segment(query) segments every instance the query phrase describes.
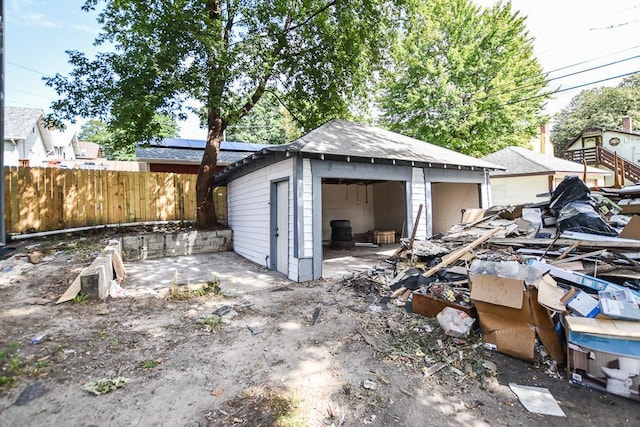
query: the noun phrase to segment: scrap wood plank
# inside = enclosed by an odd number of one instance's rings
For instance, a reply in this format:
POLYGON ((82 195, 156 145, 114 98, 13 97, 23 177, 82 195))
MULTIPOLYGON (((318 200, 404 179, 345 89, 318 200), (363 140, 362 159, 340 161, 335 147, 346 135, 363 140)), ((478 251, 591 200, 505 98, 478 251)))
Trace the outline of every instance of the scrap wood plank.
POLYGON ((408 249, 412 249, 416 234, 423 208, 423 204, 420 204, 419 207, 414 225, 410 239, 408 249))
POLYGON ((451 253, 444 257, 441 262, 426 272, 422 274, 425 278, 427 278, 438 272, 441 269, 456 261, 476 247, 480 245, 488 240, 502 229, 498 227, 490 231, 486 234, 475 240, 471 243, 460 249, 451 253))
POLYGON ((80 293, 81 287, 81 282, 80 278, 81 274, 79 274, 74 280, 68 288, 63 294, 55 303, 58 304, 72 300, 80 293))
POLYGON ((577 241, 573 244, 562 253, 561 255, 557 257, 554 261, 558 261, 561 260, 569 255, 571 252, 579 247, 581 243, 580 241, 577 241))
MULTIPOLYGON (((581 260, 586 258, 597 257, 603 255, 608 250, 604 249, 599 250, 582 254, 571 257, 563 258, 560 256, 553 261, 549 263, 553 265, 566 263, 581 260)), ((569 251, 565 251, 566 254, 569 251)))
MULTIPOLYGON (((581 240, 580 247, 582 248, 605 249, 619 249, 640 250, 640 240, 633 242, 629 240, 620 241, 612 240, 603 241, 593 240, 581 240)), ((532 246, 548 246, 555 239, 531 238, 494 238, 489 241, 489 243, 499 245, 506 245, 511 246, 515 245, 532 246)), ((569 246, 575 243, 575 239, 561 238, 552 243, 555 246, 569 246)))
POLYGON ((406 287, 401 287, 397 289, 391 294, 390 298, 396 298, 400 295, 404 293, 407 289, 406 287))
POLYGON ((113 268, 116 274, 117 283, 120 284, 124 279, 126 274, 124 266, 123 261, 120 254, 116 249, 112 260, 113 268))

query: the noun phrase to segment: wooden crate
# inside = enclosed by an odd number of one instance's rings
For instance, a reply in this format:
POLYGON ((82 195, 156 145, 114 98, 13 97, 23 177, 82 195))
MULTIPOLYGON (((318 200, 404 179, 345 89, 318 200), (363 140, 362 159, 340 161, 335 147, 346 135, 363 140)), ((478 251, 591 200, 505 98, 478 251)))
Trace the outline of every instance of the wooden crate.
POLYGON ((369 241, 376 244, 388 244, 395 243, 395 230, 369 230, 369 241))

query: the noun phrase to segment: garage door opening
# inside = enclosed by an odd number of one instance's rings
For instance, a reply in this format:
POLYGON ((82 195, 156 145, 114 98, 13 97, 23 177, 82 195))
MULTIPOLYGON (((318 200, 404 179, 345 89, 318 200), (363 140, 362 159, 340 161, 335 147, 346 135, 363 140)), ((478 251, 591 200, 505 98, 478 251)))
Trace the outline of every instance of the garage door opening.
POLYGON ((330 277, 331 271, 346 263, 353 263, 358 261, 383 259, 389 251, 394 252, 401 238, 406 236, 405 211, 405 183, 400 181, 384 181, 323 178, 322 183, 322 235, 323 257, 323 277, 330 277), (354 245, 343 244, 339 241, 332 244, 332 237, 342 239, 348 231, 352 234, 354 245), (376 248, 372 244, 380 244, 376 248))
POLYGON ((433 234, 447 232, 453 225, 461 222, 463 209, 478 208, 481 206, 481 194, 480 185, 472 183, 432 183, 432 210, 433 234))

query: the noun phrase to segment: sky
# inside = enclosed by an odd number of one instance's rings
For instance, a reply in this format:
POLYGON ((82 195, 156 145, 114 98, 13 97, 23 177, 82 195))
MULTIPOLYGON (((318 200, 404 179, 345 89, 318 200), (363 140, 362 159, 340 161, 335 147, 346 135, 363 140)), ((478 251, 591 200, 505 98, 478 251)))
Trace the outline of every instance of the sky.
MULTIPOLYGON (((513 8, 526 18, 526 24, 533 39, 535 53, 551 81, 550 90, 563 89, 546 105, 546 113, 552 115, 568 104, 581 90, 601 86, 614 86, 620 82, 620 78, 594 83, 598 81, 640 70, 640 0, 512 0, 513 8), (603 67, 589 72, 585 70, 599 66, 603 67), (587 85, 576 89, 566 90, 579 85, 587 85), (613 65, 605 65, 617 61, 623 61, 613 65)), ((80 50, 90 57, 99 51, 92 43, 100 29, 95 19, 97 14, 81 11, 83 0, 5 0, 5 105, 36 108, 50 112, 50 104, 58 97, 53 89, 47 87, 41 77, 59 74, 66 75, 71 71, 65 50, 80 50)), ((196 118, 179 124, 181 138, 204 139, 207 133, 199 128, 196 118)), ((490 6, 497 2, 493 0, 473 0, 480 6, 490 6)), ((71 127, 78 130, 81 121, 71 127)))

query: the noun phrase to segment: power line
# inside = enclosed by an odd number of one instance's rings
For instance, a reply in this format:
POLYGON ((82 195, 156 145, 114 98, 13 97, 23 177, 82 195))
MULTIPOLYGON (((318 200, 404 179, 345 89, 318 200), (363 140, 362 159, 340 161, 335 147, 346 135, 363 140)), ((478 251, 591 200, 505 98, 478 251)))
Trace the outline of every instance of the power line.
POLYGON ((548 75, 555 72, 585 64, 600 59, 615 55, 621 53, 640 48, 640 44, 632 47, 600 56, 589 59, 573 64, 554 69, 543 74, 548 75))
POLYGON ((46 77, 53 77, 49 74, 47 74, 35 69, 25 66, 15 63, 11 61, 6 61, 7 63, 17 67, 20 68, 39 74, 46 77))
POLYGON ((551 95, 558 93, 567 91, 599 83, 615 79, 629 76, 635 74, 640 73, 640 70, 631 72, 611 77, 583 84, 566 88, 559 89, 534 96, 525 98, 518 100, 509 102, 503 105, 512 105, 518 103, 551 95))
POLYGON ((549 79, 547 81, 559 80, 560 79, 580 74, 598 69, 617 64, 628 61, 633 59, 640 58, 640 55, 630 57, 626 58, 616 61, 589 68, 560 76, 549 79))
MULTIPOLYGON (((576 75, 582 74, 584 73, 624 62, 635 59, 640 58, 640 55, 630 57, 626 58, 616 61, 589 68, 571 73, 552 78, 546 80, 547 83, 551 81, 557 80, 576 75)), ((491 96, 498 96, 508 94, 524 88, 537 86, 537 83, 533 83, 529 84, 520 84, 517 88, 513 88, 509 90, 502 92, 494 93, 486 96, 482 99, 487 99, 491 96)), ((506 85, 502 86, 506 88, 506 85)))

